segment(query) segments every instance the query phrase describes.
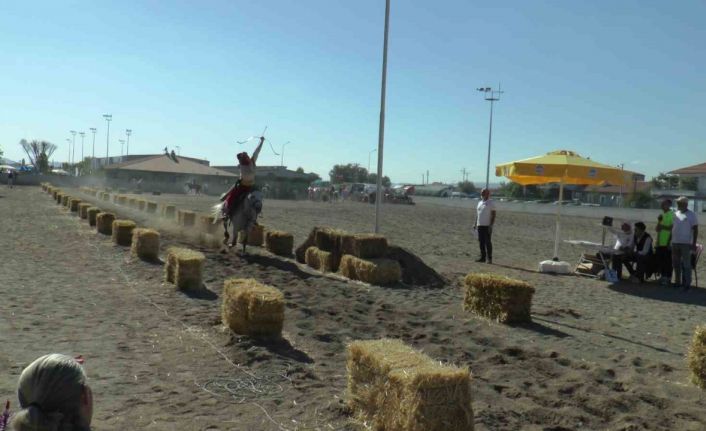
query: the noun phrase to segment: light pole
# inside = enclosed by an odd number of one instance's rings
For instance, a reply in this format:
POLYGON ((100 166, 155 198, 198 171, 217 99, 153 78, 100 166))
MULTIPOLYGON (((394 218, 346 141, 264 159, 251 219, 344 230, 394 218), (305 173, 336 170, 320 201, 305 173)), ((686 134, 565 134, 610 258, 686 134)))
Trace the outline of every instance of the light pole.
POLYGON ((126 129, 127 142, 126 151, 126 155, 129 155, 129 145, 130 135, 132 134, 132 130, 130 129, 126 129))
POLYGON ((385 114, 386 84, 387 61, 388 45, 389 24, 390 4, 390 0, 386 0, 384 36, 382 75, 381 92, 381 104, 380 113, 379 132, 377 174, 375 220, 375 233, 379 233, 381 200, 383 196, 382 189, 383 165, 383 158, 385 114))
POLYGON ((71 164, 74 164, 75 154, 75 137, 77 132, 75 130, 71 130, 70 132, 72 135, 72 141, 71 160, 71 164))
POLYGON ((285 147, 291 142, 289 141, 288 141, 282 145, 281 154, 281 165, 279 166, 283 167, 284 151, 285 147))
POLYGON ((177 150, 177 155, 180 156, 180 146, 175 146, 177 150))
POLYGON ((68 151, 67 165, 70 166, 71 164, 71 140, 70 138, 66 138, 67 143, 68 151))
POLYGON ((106 145, 106 160, 105 165, 109 164, 109 135, 110 131, 109 127, 110 125, 110 121, 112 121, 112 114, 104 114, 103 116, 105 119, 107 123, 106 145))
POLYGON ((378 149, 374 149, 370 151, 369 150, 368 165, 368 174, 370 174, 371 162, 371 157, 372 153, 376 152, 377 150, 378 149))
POLYGON ((94 169, 95 169, 95 138, 97 130, 96 128, 91 127, 90 130, 91 131, 93 135, 92 152, 92 157, 91 168, 94 169))
POLYGON ((85 132, 81 131, 83 132, 79 132, 79 134, 81 137, 81 153, 82 157, 81 158, 81 162, 83 162, 84 158, 84 144, 85 132))
POLYGON ((121 139, 119 139, 119 142, 121 146, 121 156, 120 160, 122 163, 123 157, 123 151, 125 143, 125 140, 121 139))
POLYGON ((493 90, 492 87, 487 87, 477 88, 477 92, 478 91, 485 93, 485 100, 490 102, 490 121, 489 130, 488 147, 487 158, 486 177, 486 181, 485 188, 488 189, 489 187, 490 156, 491 150, 492 130, 493 110, 494 102, 500 100, 500 94, 505 93, 500 90, 500 86, 498 86, 498 90, 493 90))

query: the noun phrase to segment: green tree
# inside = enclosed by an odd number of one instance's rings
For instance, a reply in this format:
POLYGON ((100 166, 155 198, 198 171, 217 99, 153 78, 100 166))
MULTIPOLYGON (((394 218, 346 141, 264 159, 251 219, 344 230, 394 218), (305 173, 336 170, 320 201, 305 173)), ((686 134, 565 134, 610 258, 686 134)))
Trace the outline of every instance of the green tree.
POLYGON ((458 189, 462 192, 468 194, 476 193, 477 190, 473 182, 468 181, 458 182, 458 189))
MULTIPOLYGON (((377 174, 375 173, 369 173, 367 179, 367 183, 373 184, 377 184, 377 174)), ((382 186, 385 187, 390 187, 391 183, 391 179, 387 176, 383 176, 382 181, 382 186)))
POLYGON ((632 193, 627 197, 626 202, 630 207, 637 208, 650 208, 654 199, 649 192, 643 191, 637 191, 639 192, 632 193))
POLYGON ((335 165, 329 173, 331 183, 338 184, 336 183, 355 182, 366 182, 368 178, 368 170, 356 163, 352 164, 350 163, 345 165, 341 164, 335 165))
POLYGON ((298 167, 296 170, 297 173, 304 174, 305 172, 303 168, 302 167, 298 167))
POLYGON ((498 194, 507 197, 519 198, 524 196, 523 186, 517 183, 513 182, 507 183, 501 183, 498 194))

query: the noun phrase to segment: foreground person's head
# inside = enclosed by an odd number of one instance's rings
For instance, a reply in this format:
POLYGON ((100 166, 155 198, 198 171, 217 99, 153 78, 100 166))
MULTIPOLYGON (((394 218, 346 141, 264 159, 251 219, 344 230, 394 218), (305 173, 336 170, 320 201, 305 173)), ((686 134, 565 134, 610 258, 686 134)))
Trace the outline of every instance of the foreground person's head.
POLYGON ((676 201, 678 209, 683 212, 687 210, 688 206, 688 198, 684 196, 680 196, 676 201))
POLYGON ((670 210, 672 205, 672 201, 669 199, 664 199, 661 203, 661 209, 666 212, 666 211, 670 210))
POLYGON ((72 357, 60 354, 49 354, 37 359, 24 369, 20 377, 18 387, 18 398, 22 409, 14 415, 12 422, 12 429, 19 431, 78 431, 89 430, 93 411, 93 404, 92 393, 86 382, 86 376, 80 364, 72 357))
POLYGON ((634 224, 635 232, 636 235, 640 236, 645 233, 646 229, 646 225, 642 222, 638 222, 634 224))
POLYGON ((487 200, 488 199, 490 195, 490 191, 488 189, 484 188, 481 192, 481 196, 483 200, 487 200))

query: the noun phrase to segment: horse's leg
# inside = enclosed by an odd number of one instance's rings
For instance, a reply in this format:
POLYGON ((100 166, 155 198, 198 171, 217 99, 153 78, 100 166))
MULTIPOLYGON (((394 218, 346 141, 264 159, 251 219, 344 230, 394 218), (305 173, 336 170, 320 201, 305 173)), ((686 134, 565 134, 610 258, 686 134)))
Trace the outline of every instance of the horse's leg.
POLYGON ((228 241, 230 236, 228 230, 228 219, 227 217, 223 219, 224 235, 223 245, 228 245, 228 241))
POLYGON ((248 230, 244 231, 243 239, 242 254, 245 255, 246 253, 246 247, 248 240, 248 230))

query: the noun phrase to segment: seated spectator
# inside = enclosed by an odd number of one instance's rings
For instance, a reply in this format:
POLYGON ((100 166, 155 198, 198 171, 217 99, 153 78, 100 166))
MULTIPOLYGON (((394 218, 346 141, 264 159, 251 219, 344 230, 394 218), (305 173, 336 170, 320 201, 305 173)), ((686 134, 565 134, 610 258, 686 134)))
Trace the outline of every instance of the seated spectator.
POLYGON ((616 236, 616 242, 613 248, 612 261, 612 269, 616 272, 618 280, 621 280, 622 276, 622 269, 623 265, 627 266, 629 270, 631 270, 630 263, 634 246, 634 236, 631 225, 625 221, 621 226, 620 231, 612 227, 607 228, 616 236))
POLYGON ((14 431, 89 431, 93 410, 93 399, 91 390, 87 384, 87 379, 83 369, 77 359, 61 354, 50 354, 38 358, 22 371, 18 385, 18 398, 22 409, 12 417, 11 426, 14 431))
POLYGON ((642 222, 637 222, 634 226, 635 232, 634 241, 635 247, 633 253, 633 259, 636 263, 636 268, 634 271, 630 265, 628 269, 631 275, 631 281, 636 282, 644 282, 645 274, 652 275, 652 270, 651 266, 653 255, 652 238, 646 231, 646 225, 642 222))

